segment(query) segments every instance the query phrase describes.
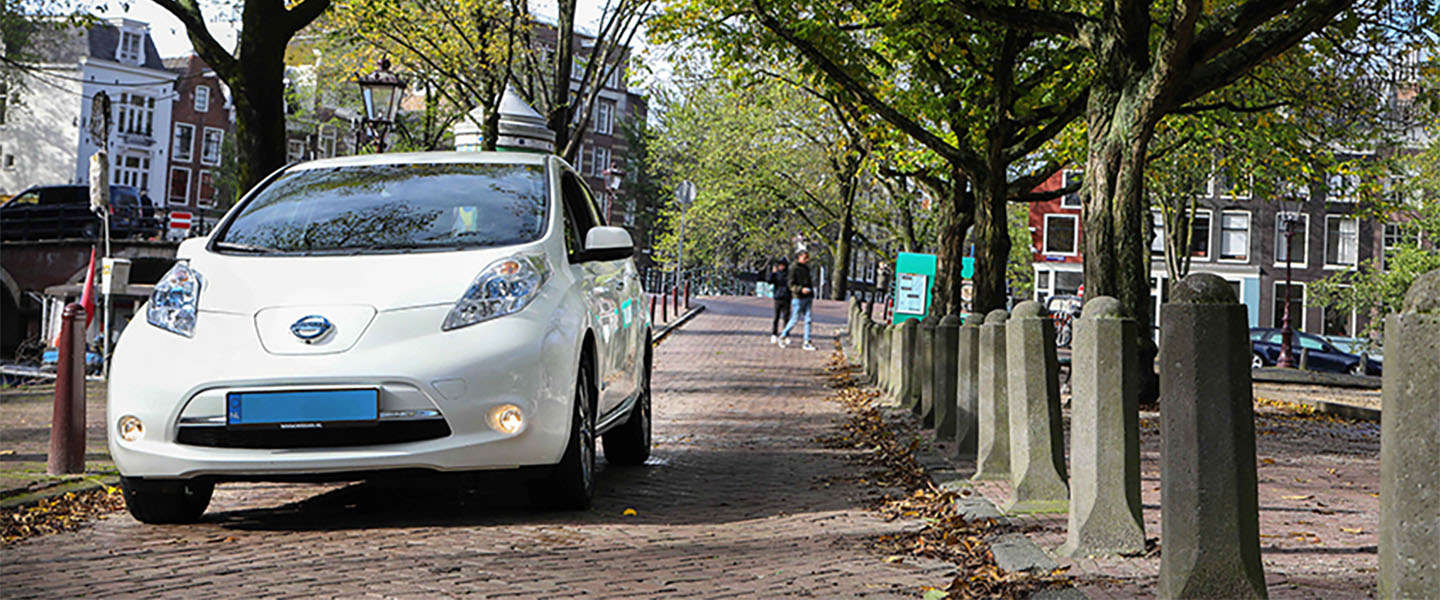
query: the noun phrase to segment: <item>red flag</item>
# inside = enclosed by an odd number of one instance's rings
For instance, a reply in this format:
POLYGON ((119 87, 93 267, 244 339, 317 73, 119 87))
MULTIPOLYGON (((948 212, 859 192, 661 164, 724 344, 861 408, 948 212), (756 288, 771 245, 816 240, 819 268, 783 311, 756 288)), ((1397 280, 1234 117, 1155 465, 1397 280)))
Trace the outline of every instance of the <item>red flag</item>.
POLYGON ((86 312, 86 327, 88 328, 94 317, 96 310, 94 282, 95 268, 95 249, 93 246, 87 270, 86 280, 81 299, 81 303, 86 312))

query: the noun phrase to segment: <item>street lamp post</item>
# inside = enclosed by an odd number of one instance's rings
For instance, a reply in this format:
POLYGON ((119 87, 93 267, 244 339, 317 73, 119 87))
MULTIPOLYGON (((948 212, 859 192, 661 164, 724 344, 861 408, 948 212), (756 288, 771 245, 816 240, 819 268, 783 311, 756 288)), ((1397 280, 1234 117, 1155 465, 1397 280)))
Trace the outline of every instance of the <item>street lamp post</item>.
POLYGON ((364 145, 359 139, 362 132, 376 140, 377 151, 381 153, 386 151, 385 137, 393 123, 406 83, 402 78, 390 71, 391 64, 389 60, 381 58, 378 70, 365 75, 355 74, 355 80, 361 89, 365 113, 361 129, 357 134, 357 147, 364 145))
POLYGON ((675 284, 677 288, 681 287, 682 277, 684 266, 684 244, 686 215, 688 206, 692 203, 696 195, 696 185, 689 181, 684 181, 676 188, 676 200, 681 209, 681 219, 678 243, 678 261, 675 274, 675 284))
POLYGON ((603 175, 605 179, 606 197, 606 205, 604 209, 605 215, 608 221, 613 206, 616 202, 618 195, 618 191, 623 181, 625 174, 624 168, 612 166, 603 171, 603 175))
POLYGON ((1280 354, 1275 365, 1281 368, 1291 368, 1295 366, 1291 358, 1293 334, 1291 326, 1291 307, 1293 238, 1296 233, 1299 217, 1297 213, 1285 213, 1283 219, 1285 250, 1286 285, 1282 323, 1282 334, 1280 354))

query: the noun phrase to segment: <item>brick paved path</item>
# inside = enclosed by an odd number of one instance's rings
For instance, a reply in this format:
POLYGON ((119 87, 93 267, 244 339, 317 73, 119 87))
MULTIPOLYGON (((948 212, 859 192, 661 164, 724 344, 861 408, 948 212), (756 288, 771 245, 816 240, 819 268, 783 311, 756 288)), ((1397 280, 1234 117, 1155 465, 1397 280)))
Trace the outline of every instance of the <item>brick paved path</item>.
MULTIPOLYGON (((189 526, 144 526, 121 513, 77 532, 46 537, 0 551, 0 597, 249 596, 426 597, 464 595, 487 598, 634 598, 917 597, 919 585, 946 583, 947 565, 924 561, 887 564, 863 545, 864 538, 914 525, 884 522, 862 509, 868 492, 836 478, 852 471, 841 455, 813 443, 842 416, 840 406, 821 400, 826 390, 818 376, 828 353, 768 346, 769 299, 706 299, 709 308, 658 347, 654 385, 656 452, 648 465, 633 469, 603 468, 595 508, 586 512, 541 512, 528 509, 510 494, 484 493, 502 484, 491 481, 457 492, 450 481, 423 481, 397 485, 221 484, 203 523, 189 526)), ((845 314, 841 303, 818 303, 817 345, 828 350, 845 314)))

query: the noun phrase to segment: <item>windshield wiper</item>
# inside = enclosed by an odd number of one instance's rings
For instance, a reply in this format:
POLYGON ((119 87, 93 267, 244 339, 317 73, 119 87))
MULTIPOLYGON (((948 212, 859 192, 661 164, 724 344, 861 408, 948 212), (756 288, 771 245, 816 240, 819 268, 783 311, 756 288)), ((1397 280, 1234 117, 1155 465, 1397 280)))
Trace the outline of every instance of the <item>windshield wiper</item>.
POLYGON ((257 254, 268 254, 277 253, 278 250, 271 248, 259 246, 226 242, 217 242, 213 245, 216 249, 235 252, 257 254))

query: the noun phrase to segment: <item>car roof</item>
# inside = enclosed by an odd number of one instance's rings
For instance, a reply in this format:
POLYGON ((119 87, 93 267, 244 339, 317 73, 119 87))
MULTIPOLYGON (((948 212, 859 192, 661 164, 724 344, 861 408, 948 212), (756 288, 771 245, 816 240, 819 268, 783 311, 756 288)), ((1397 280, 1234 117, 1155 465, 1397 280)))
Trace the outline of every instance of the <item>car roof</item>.
POLYGON ((543 165, 552 155, 548 154, 525 152, 488 152, 466 151, 448 151, 442 152, 386 153, 329 158, 300 163, 292 166, 291 170, 398 164, 504 164, 543 165))

